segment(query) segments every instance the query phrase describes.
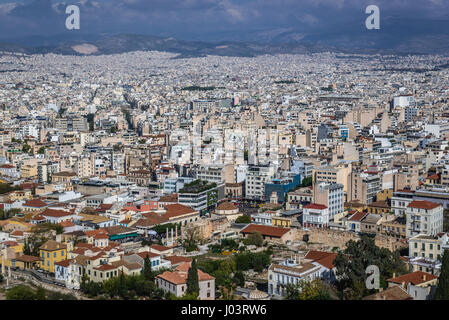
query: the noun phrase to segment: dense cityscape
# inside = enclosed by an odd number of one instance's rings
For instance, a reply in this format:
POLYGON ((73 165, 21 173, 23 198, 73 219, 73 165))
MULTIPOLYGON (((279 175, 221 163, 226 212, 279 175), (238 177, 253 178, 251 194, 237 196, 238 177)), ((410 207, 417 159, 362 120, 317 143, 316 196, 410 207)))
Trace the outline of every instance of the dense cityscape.
POLYGON ((0 245, 1 255, 0 300, 55 300, 128 299, 149 300, 418 300, 449 299, 449 238, 449 57, 437 55, 396 55, 331 53, 262 55, 255 57, 210 56, 186 59, 170 52, 139 51, 120 54, 84 56, 0 52, 0 245), (373 287, 366 279, 377 274, 373 287), (369 266, 377 268, 378 273, 365 272, 369 266))

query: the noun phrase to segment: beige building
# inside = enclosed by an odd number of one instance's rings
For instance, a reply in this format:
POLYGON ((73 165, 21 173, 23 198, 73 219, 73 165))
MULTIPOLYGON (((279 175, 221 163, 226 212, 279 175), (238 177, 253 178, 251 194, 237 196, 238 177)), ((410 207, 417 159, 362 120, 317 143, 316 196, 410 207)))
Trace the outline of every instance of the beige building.
MULTIPOLYGON (((173 294, 177 297, 181 297, 186 293, 187 289, 187 281, 188 271, 191 266, 191 262, 184 262, 179 265, 174 271, 166 271, 158 275, 155 280, 157 287, 165 291, 173 294)), ((215 300, 215 278, 204 272, 198 269, 199 290, 199 294, 198 298, 201 300, 215 300)))
POLYGON ((350 174, 352 170, 352 165, 347 163, 333 166, 322 166, 317 168, 313 170, 312 175, 314 184, 320 182, 334 183, 338 183, 343 185, 343 191, 348 193, 348 182, 347 178, 350 174))

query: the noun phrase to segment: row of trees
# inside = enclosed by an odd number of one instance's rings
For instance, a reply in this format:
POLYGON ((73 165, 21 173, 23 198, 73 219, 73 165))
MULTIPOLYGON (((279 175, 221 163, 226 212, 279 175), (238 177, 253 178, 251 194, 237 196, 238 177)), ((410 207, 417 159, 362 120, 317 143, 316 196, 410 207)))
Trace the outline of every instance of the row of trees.
POLYGON ((11 209, 6 211, 2 208, 0 208, 0 220, 5 220, 14 217, 18 212, 19 214, 21 210, 19 209, 11 209))
POLYGON ((77 300, 75 296, 71 294, 66 294, 59 292, 47 290, 41 287, 34 289, 26 285, 19 285, 9 289, 6 293, 6 299, 9 300, 77 300))
POLYGON ((22 190, 22 188, 18 186, 13 186, 7 183, 0 183, 0 194, 4 194, 13 191, 18 190, 22 190))
POLYGON ((113 299, 118 298, 129 300, 130 299, 142 298, 155 300, 159 300, 167 297, 163 290, 157 288, 154 282, 155 277, 158 273, 163 271, 156 272, 152 270, 149 257, 147 256, 144 260, 144 265, 143 272, 138 275, 128 275, 128 276, 121 272, 119 276, 111 278, 101 283, 91 281, 86 274, 83 275, 80 287, 81 291, 86 294, 91 298, 101 296, 113 299))

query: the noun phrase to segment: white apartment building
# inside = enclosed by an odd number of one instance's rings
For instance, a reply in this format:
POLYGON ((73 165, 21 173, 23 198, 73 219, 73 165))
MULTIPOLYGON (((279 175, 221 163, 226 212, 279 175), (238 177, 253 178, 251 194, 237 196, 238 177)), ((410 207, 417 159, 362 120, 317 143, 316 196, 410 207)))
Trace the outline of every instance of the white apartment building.
POLYGON ((302 281, 311 281, 321 277, 321 273, 322 267, 317 263, 313 262, 309 262, 301 264, 294 260, 287 260, 279 264, 271 264, 268 270, 268 293, 274 296, 285 296, 285 288, 287 284, 298 284, 302 281))
POLYGON ((329 224, 329 210, 327 206, 314 203, 306 205, 303 209, 303 227, 311 227, 326 228, 329 224))
POLYGON ((265 183, 269 182, 273 178, 274 174, 274 168, 270 166, 266 165, 267 166, 258 165, 260 166, 249 166, 247 173, 246 186, 246 197, 260 200, 264 200, 265 190, 265 183))
POLYGON ((420 234, 430 236, 435 236, 443 231, 443 206, 440 204, 434 202, 414 200, 407 206, 406 213, 406 237, 409 238, 420 234))
POLYGON ((344 212, 344 194, 343 190, 344 188, 343 184, 320 182, 322 183, 316 183, 314 189, 314 203, 323 205, 328 207, 329 211, 329 219, 332 220, 335 215, 344 212))

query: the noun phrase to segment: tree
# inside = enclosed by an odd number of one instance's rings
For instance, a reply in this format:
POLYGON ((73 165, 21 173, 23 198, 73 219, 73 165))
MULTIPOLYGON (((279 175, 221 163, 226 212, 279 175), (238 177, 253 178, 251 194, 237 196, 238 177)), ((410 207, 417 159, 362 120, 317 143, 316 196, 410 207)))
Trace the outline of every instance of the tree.
POLYGON ((236 218, 235 223, 251 223, 251 217, 246 215, 242 215, 236 218))
POLYGON ((258 247, 261 247, 263 244, 263 238, 260 232, 255 232, 248 235, 247 242, 248 245, 254 245, 258 247))
POLYGON ((440 277, 439 275, 438 283, 435 294, 434 299, 437 300, 449 300, 449 250, 445 248, 443 255, 441 270, 440 277))
POLYGON ((191 266, 188 271, 187 282, 187 288, 186 292, 189 294, 195 294, 199 295, 199 287, 198 270, 197 266, 196 259, 193 259, 191 266))
POLYGON ((37 153, 40 154, 44 154, 45 152, 45 147, 43 146, 41 147, 40 147, 37 153))
POLYGON ((334 261, 337 270, 336 274, 337 278, 336 285, 339 291, 345 299, 359 299, 374 292, 367 289, 365 285, 366 277, 365 269, 370 265, 375 265, 379 268, 380 274, 380 283, 381 287, 385 288, 387 284, 386 279, 392 277, 393 273, 400 275, 408 271, 404 263, 401 260, 398 251, 392 252, 385 248, 380 248, 376 246, 373 238, 363 235, 359 241, 350 240, 346 244, 346 249, 338 253, 334 261))
POLYGON ((9 300, 36 300, 36 296, 34 291, 29 287, 25 285, 19 285, 9 289, 6 293, 6 299, 9 300))
POLYGON ((330 300, 331 298, 329 292, 325 289, 324 284, 321 279, 315 279, 311 281, 307 281, 303 280, 296 284, 292 284, 290 283, 285 286, 285 293, 286 291, 285 299, 288 300, 330 300))
POLYGON ((25 255, 31 255, 32 251, 31 253, 31 248, 29 243, 27 239, 26 238, 24 242, 23 253, 25 255))
POLYGON ((22 148, 22 152, 27 153, 30 151, 31 147, 31 146, 26 143, 25 143, 22 148))
POLYGON ((146 280, 150 281, 154 280, 153 272, 152 272, 150 259, 148 255, 146 255, 144 261, 144 271, 143 269, 144 276, 146 280))
POLYGON ((198 227, 194 226, 189 226, 191 227, 185 228, 185 238, 183 244, 183 245, 187 252, 190 252, 198 249, 198 243, 201 239, 200 240, 200 235, 198 227))
POLYGON ((300 185, 300 187, 307 187, 312 185, 312 177, 306 177, 306 179, 305 177, 300 185))
POLYGON ((245 277, 242 271, 237 271, 234 275, 234 276, 232 280, 237 286, 243 287, 245 284, 245 277))

